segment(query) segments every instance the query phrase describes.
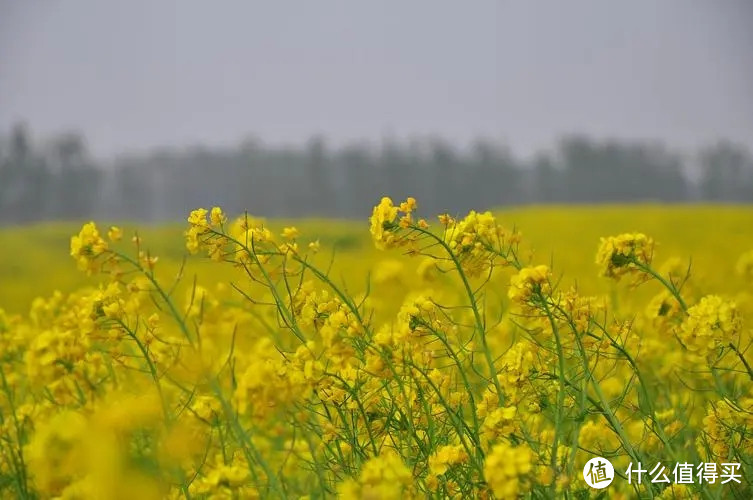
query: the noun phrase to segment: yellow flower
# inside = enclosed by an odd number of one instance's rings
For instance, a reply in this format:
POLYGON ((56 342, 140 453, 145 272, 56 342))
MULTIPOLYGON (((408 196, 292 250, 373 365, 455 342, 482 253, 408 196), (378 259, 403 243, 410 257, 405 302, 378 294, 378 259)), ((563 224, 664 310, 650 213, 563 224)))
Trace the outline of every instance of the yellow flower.
POLYGON ((646 315, 649 319, 656 320, 660 320, 673 319, 679 317, 682 312, 681 306, 674 296, 665 290, 653 297, 646 309, 646 315))
POLYGON ((401 261, 392 259, 384 260, 376 264, 374 272, 373 279, 376 284, 383 284, 391 282, 396 283, 400 283, 400 279, 404 274, 404 265, 401 261))
POLYGON ((84 449, 84 442, 87 431, 87 421, 80 413, 69 411, 62 411, 43 424, 39 425, 24 453, 31 473, 39 490, 47 496, 52 497, 59 495, 66 486, 85 474, 86 460, 84 449))
MULTIPOLYGON (((186 240, 186 247, 192 255, 197 253, 201 245, 201 236, 205 235, 210 229, 207 217, 207 210, 202 207, 191 212, 187 220, 190 225, 188 230, 185 232, 186 240)), ((213 220, 222 217, 221 211, 217 206, 212 211, 213 220)))
POLYGON ((210 216, 210 220, 212 225, 217 226, 221 226, 228 220, 220 207, 215 206, 211 209, 210 216))
POLYGON ((400 218, 399 223, 398 223, 400 228, 405 229, 409 228, 412 224, 413 222, 411 213, 407 213, 401 217, 400 218))
POLYGON ((378 456, 370 459, 363 465, 357 480, 352 479, 342 483, 338 489, 340 498, 347 499, 368 499, 399 500, 405 498, 409 498, 412 494, 413 478, 410 470, 393 450, 385 450, 378 456))
POLYGON ((405 201, 400 204, 400 210, 405 213, 408 214, 415 210, 417 205, 416 199, 412 197, 408 197, 405 201))
POLYGON ((122 231, 119 227, 115 226, 111 226, 108 232, 108 237, 110 241, 115 242, 121 240, 123 235, 122 231))
POLYGON ((296 239, 299 235, 300 234, 297 228, 295 227, 285 227, 281 235, 284 239, 292 240, 296 239))
POLYGON ((610 428, 601 421, 588 420, 582 426, 578 436, 578 442, 583 449, 594 450, 601 452, 612 449, 619 446, 619 438, 610 428))
MULTIPOLYGON (((495 259, 508 250, 509 247, 519 241, 519 234, 515 232, 510 232, 498 224, 493 214, 488 211, 481 213, 471 210, 465 218, 458 222, 446 215, 440 216, 440 220, 446 227, 444 232, 443 239, 450 251, 461 264, 464 271, 470 276, 477 276, 489 269, 495 259)), ((503 263, 507 263, 506 259, 503 263)))
POLYGON ((462 445, 447 445, 438 448, 436 452, 430 456, 428 461, 430 473, 436 476, 444 474, 451 466, 468 462, 469 456, 462 445))
POLYGON ((70 248, 70 255, 77 260, 79 269, 90 272, 96 270, 98 266, 95 259, 109 249, 106 242, 100 235, 94 222, 89 222, 84 225, 78 235, 71 237, 70 248))
POLYGON ((455 224, 455 220, 448 214, 445 213, 438 216, 438 219, 441 224, 445 226, 452 225, 450 224, 455 224))
POLYGON ((550 283, 551 273, 547 265, 539 265, 534 267, 527 267, 522 269, 515 275, 511 277, 510 284, 508 291, 508 297, 515 303, 522 305, 528 305, 536 294, 548 295, 551 291, 550 283))
POLYGON ((152 330, 156 329, 159 324, 159 320, 160 320, 158 313, 155 312, 150 315, 147 319, 147 324, 148 328, 152 330))
POLYGON ((533 467, 533 453, 527 445, 513 446, 506 443, 500 443, 493 447, 484 464, 484 478, 496 497, 501 498, 516 498, 527 491, 530 486, 527 478, 533 467))
POLYGON ((203 208, 199 208, 192 211, 189 216, 187 220, 191 225, 206 228, 208 227, 207 216, 207 210, 203 208))
POLYGON ((517 431, 517 424, 515 420, 517 409, 515 406, 495 408, 484 420, 483 425, 482 433, 487 441, 491 442, 503 437, 508 437, 517 431))
POLYGON ((709 404, 706 415, 702 421, 704 431, 697 436, 697 446, 700 455, 710 461, 738 462, 742 456, 749 456, 753 451, 753 442, 750 438, 750 430, 753 426, 753 398, 747 397, 736 401, 725 398, 709 404))
POLYGON ((642 233, 626 233, 616 236, 602 238, 596 257, 596 262, 600 267, 600 272, 602 276, 608 277, 618 280, 626 274, 639 272, 639 267, 644 267, 650 265, 653 256, 654 240, 642 233))
POLYGON ((222 462, 221 456, 214 460, 217 464, 210 467, 208 471, 201 477, 191 484, 190 492, 194 495, 211 498, 256 498, 256 495, 248 496, 251 492, 245 491, 250 477, 248 466, 244 460, 236 460, 235 463, 227 464, 222 462))
POLYGON ((741 327, 741 319, 735 303, 726 301, 715 295, 709 295, 701 299, 699 303, 689 308, 687 317, 681 326, 678 336, 688 350, 701 355, 706 355, 716 348, 724 345, 734 340, 741 327))
POLYGON ((685 484, 672 483, 663 490, 661 492, 657 498, 657 500, 692 500, 700 497, 696 492, 685 484))
POLYGON ((395 219, 398 213, 398 208, 394 206, 392 200, 388 197, 383 197, 378 205, 374 207, 372 215, 370 218, 370 231, 376 247, 380 249, 388 248, 394 240, 395 219))

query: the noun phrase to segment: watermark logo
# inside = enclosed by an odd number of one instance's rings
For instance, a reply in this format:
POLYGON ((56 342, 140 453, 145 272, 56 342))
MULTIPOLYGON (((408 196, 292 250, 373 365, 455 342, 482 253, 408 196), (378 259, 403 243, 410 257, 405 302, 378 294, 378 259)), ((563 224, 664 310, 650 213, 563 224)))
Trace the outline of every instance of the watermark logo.
POLYGON ((649 465, 644 469, 639 461, 636 468, 631 461, 625 473, 629 484, 638 483, 636 484, 650 483, 685 484, 713 484, 717 483, 724 484, 734 482, 741 484, 742 476, 740 469, 741 463, 722 463, 720 470, 717 463, 704 463, 696 464, 684 462, 675 464, 674 468, 670 469, 659 462, 649 471, 649 465))
POLYGON ((601 489, 609 486, 615 477, 614 468, 610 461, 601 457, 594 457, 585 464, 583 471, 583 475, 584 479, 589 486, 596 489, 601 489))

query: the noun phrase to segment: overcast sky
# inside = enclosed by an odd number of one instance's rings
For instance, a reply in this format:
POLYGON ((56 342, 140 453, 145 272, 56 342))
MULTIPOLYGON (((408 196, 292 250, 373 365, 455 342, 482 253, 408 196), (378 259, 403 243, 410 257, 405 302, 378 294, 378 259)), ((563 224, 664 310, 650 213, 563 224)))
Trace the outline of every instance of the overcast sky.
POLYGON ((498 1, 319 1, 279 2, 180 0, 0 0, 0 132, 7 132, 12 122, 24 119, 38 137, 71 128, 83 131, 94 154, 105 155, 160 145, 231 144, 251 134, 273 143, 302 141, 319 131, 338 144, 351 139, 435 133, 460 142, 482 135, 507 141, 516 152, 525 154, 538 147, 549 146, 560 133, 583 132, 599 137, 658 138, 688 149, 724 136, 753 146, 753 4, 750 0, 498 1))

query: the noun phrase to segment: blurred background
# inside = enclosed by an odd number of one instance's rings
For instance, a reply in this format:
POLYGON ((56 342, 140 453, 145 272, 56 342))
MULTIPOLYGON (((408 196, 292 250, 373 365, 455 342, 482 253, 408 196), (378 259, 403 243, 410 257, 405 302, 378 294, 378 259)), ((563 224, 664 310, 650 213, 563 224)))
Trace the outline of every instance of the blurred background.
POLYGON ((108 219, 153 222, 180 220, 194 207, 221 205, 228 211, 280 217, 319 216, 364 218, 381 195, 417 197, 423 214, 530 204, 659 202, 753 203, 753 1, 666 0, 538 2, 487 1, 275 2, 235 1, 0 0, 0 225, 15 225, 50 220, 108 219))

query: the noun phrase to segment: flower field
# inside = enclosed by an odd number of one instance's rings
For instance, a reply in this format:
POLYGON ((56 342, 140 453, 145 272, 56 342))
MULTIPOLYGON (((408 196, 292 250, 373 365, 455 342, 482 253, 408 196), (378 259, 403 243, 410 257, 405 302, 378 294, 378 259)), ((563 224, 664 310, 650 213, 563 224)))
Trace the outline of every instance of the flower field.
POLYGON ((419 201, 383 198, 364 223, 326 221, 267 221, 214 208, 193 210, 183 227, 142 228, 90 222, 77 226, 34 226, 0 231, 0 498, 520 498, 753 498, 753 350, 753 209, 737 207, 618 207, 532 208, 493 213, 422 214, 419 201), (614 464, 613 481, 604 490, 588 486, 584 466, 596 456, 614 464))

